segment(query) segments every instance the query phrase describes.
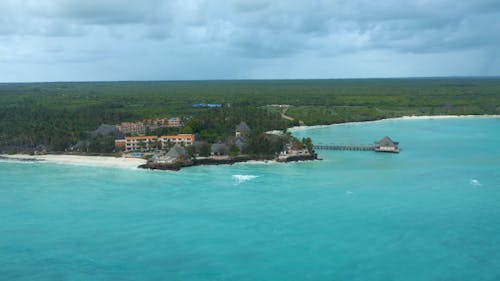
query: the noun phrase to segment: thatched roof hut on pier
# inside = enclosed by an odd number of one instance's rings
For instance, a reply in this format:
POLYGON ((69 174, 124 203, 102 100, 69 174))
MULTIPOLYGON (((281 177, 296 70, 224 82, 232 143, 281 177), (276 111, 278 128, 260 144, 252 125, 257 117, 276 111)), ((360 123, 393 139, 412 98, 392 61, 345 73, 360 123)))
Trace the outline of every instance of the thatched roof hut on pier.
POLYGON ((384 138, 377 142, 375 142, 375 151, 378 152, 384 152, 399 153, 400 150, 398 146, 399 144, 399 142, 397 142, 393 141, 390 137, 386 136, 384 138))

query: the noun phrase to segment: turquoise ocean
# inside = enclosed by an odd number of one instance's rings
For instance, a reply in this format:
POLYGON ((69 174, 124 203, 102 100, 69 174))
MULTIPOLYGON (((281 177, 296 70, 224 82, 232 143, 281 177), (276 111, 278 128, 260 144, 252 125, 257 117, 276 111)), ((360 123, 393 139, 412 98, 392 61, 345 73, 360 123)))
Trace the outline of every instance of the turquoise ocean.
POLYGON ((188 168, 178 172, 168 172, 37 163, 0 162, 0 280, 324 280, 500 280, 500 118, 455 118, 457 119, 391 120, 294 130, 297 137, 311 137, 316 144, 369 144, 387 135, 401 143, 401 154, 383 154, 372 152, 318 151, 322 161, 283 164, 271 163, 247 163, 228 166, 205 166, 188 168))

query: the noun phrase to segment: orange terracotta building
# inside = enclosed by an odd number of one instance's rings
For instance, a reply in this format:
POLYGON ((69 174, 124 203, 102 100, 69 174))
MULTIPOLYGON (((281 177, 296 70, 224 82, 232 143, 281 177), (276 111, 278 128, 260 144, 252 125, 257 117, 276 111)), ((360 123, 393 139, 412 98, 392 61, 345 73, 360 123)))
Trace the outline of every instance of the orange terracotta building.
POLYGON ((195 136, 191 134, 178 134, 180 135, 164 136, 159 137, 155 136, 146 136, 126 137, 122 140, 115 140, 115 147, 124 149, 126 152, 137 151, 149 151, 159 149, 166 149, 173 145, 178 144, 184 146, 188 146, 193 144, 195 140, 195 136))

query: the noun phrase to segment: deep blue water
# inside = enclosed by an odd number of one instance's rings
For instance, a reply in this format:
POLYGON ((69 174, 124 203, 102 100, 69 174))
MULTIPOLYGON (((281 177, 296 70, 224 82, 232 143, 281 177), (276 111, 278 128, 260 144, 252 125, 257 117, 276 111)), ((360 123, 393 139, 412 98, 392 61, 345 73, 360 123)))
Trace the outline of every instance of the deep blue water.
POLYGON ((315 143, 345 143, 368 144, 387 135, 400 142, 403 150, 400 154, 380 154, 372 152, 319 151, 323 161, 285 164, 244 164, 187 168, 180 172, 167 172, 86 167, 41 163, 0 163, 0 280, 500 280, 500 117, 432 120, 396 120, 310 129, 293 133, 298 136, 311 136, 315 143))

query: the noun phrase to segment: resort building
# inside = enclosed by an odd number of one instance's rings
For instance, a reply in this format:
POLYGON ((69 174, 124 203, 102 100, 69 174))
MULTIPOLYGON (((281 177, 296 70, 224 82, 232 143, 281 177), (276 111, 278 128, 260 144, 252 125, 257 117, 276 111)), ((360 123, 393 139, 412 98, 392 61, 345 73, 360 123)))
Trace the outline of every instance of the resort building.
POLYGON ((116 139, 115 142, 115 148, 123 150, 125 150, 126 146, 126 140, 124 139, 116 139))
POLYGON ((167 119, 152 119, 148 120, 143 120, 142 122, 145 128, 145 132, 147 130, 153 131, 151 130, 156 130, 160 128, 168 127, 168 122, 165 120, 167 119))
MULTIPOLYGON (((158 149, 158 137, 154 136, 138 136, 136 137, 126 137, 125 140, 125 150, 126 152, 133 151, 149 151, 154 149, 158 149)), ((116 145, 116 140, 115 143, 116 145)))
POLYGON ((175 145, 175 146, 170 149, 166 155, 169 158, 174 160, 175 161, 185 161, 189 159, 189 156, 185 148, 181 146, 178 144, 175 145))
POLYGON ((195 142, 195 135, 189 134, 178 134, 180 135, 168 136, 163 136, 159 137, 160 142, 161 140, 162 145, 162 149, 164 149, 170 145, 168 144, 179 144, 184 146, 191 145, 195 142))
POLYGON ((307 148, 300 148, 294 147, 293 143, 287 143, 284 148, 280 153, 279 158, 281 159, 285 159, 290 156, 304 155, 308 155, 310 154, 307 148))
POLYGON ((115 140, 115 147, 124 149, 126 152, 137 151, 142 151, 142 152, 161 149, 166 149, 172 146, 177 144, 183 146, 188 146, 193 144, 195 140, 195 135, 189 134, 179 134, 181 135, 165 136, 158 137, 156 136, 145 136, 125 137, 125 139, 115 140))
POLYGON ((172 117, 167 120, 167 123, 168 127, 180 127, 182 126, 182 122, 181 118, 177 117, 172 117))
POLYGON ((388 152, 399 153, 399 151, 400 151, 398 146, 399 144, 399 142, 395 142, 390 138, 387 136, 386 135, 383 139, 377 142, 375 142, 375 151, 378 152, 388 152))
POLYGON ((178 128, 183 126, 182 118, 178 117, 173 117, 169 118, 155 119, 144 120, 140 122, 123 122, 116 126, 121 133, 126 134, 135 134, 140 135, 145 134, 147 130, 151 131, 156 130, 162 128, 174 127, 178 128))
POLYGON ((246 141, 241 137, 239 136, 234 138, 234 146, 235 144, 237 148, 238 147, 239 150, 241 153, 246 145, 246 141))
POLYGON ((95 138, 99 136, 107 136, 112 135, 116 137, 114 138, 121 138, 123 135, 120 131, 115 125, 101 124, 96 130, 90 131, 90 136, 93 138, 95 138))
POLYGON ((155 154, 149 161, 154 163, 163 164, 169 164, 181 161, 187 161, 189 160, 189 156, 185 148, 177 144, 171 148, 166 154, 162 155, 155 154))
POLYGON ((116 126, 123 134, 144 134, 146 130, 146 129, 145 125, 141 122, 122 122, 122 123, 116 126))
POLYGON ((227 145, 223 143, 217 143, 211 145, 211 155, 214 156, 221 156, 226 155, 229 153, 229 149, 227 145))
POLYGON ((244 122, 242 121, 241 123, 236 126, 235 131, 235 136, 238 137, 245 137, 249 136, 249 135, 251 131, 250 127, 244 122))

